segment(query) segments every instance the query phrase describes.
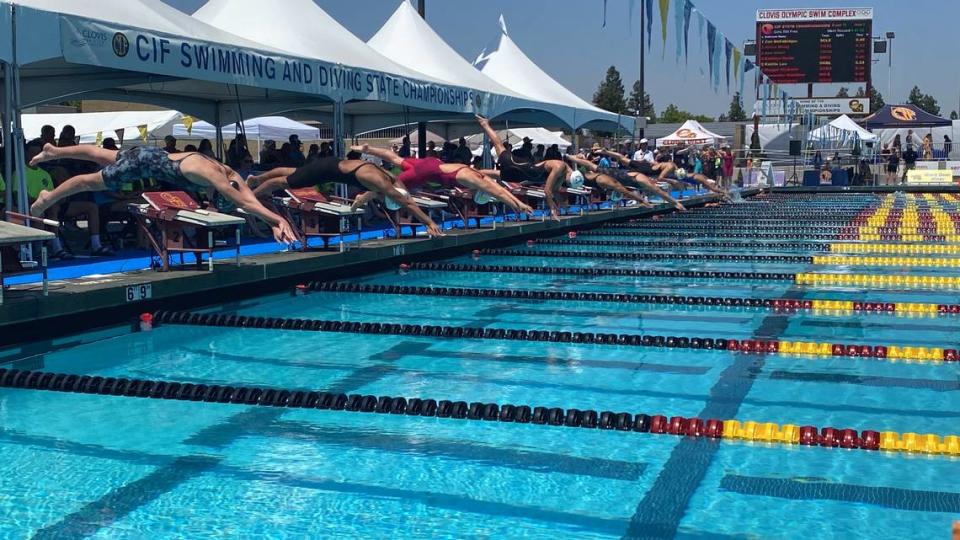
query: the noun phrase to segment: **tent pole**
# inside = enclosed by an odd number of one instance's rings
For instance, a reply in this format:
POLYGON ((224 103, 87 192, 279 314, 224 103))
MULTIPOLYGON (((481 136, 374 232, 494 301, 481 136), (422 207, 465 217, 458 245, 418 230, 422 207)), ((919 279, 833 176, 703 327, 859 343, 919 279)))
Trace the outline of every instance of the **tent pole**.
MULTIPOLYGON (((422 158, 426 157, 427 141, 427 124, 424 122, 417 122, 418 149, 418 153, 417 157, 422 159, 422 158)), ((417 0, 417 7, 418 13, 425 21, 426 0, 417 0)))
POLYGON ((489 137, 484 133, 482 141, 482 155, 481 153, 482 161, 482 165, 484 169, 491 169, 493 166, 492 157, 490 151, 491 143, 489 137))
POLYGON ((216 132, 215 136, 216 144, 216 151, 217 159, 222 162, 224 161, 224 155, 223 148, 224 142, 223 135, 221 110, 219 102, 215 105, 214 120, 214 125, 216 132))
POLYGON ((13 184, 13 174, 12 134, 11 130, 12 122, 12 70, 9 64, 3 63, 4 75, 4 96, 3 119, 2 136, 5 150, 4 155, 4 162, 3 177, 7 186, 5 193, 5 208, 13 208, 12 188, 13 184))
POLYGON ((12 60, 9 64, 10 68, 12 122, 11 153, 17 166, 17 183, 18 187, 17 208, 21 213, 28 214, 29 210, 27 203, 27 194, 25 174, 24 144, 21 117, 19 69, 17 61, 17 18, 18 10, 15 3, 12 7, 11 18, 12 60))

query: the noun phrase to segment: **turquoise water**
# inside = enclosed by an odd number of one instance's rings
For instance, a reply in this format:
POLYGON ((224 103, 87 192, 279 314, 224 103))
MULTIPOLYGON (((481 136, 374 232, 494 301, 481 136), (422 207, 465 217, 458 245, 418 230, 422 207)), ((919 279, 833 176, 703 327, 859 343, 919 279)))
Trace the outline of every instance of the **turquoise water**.
MULTIPOLYGON (((951 520, 960 516, 960 489, 955 487, 960 461, 946 457, 772 445, 560 427, 69 394, 3 388, 0 392, 0 513, 0 538, 189 538, 716 538, 947 537, 951 520)), ((865 359, 743 355, 722 351, 176 326, 168 324, 149 333, 101 332, 3 352, 23 369, 196 382, 544 406, 941 434, 960 432, 960 377, 956 365, 908 363, 865 359)), ((956 317, 913 318, 886 314, 777 314, 764 309, 316 292, 302 297, 278 295, 213 308, 216 312, 321 319, 732 338, 760 338, 957 347, 956 317)), ((906 302, 960 303, 960 293, 937 291, 800 287, 785 281, 702 280, 416 271, 358 276, 352 282, 538 290, 906 302)), ((698 261, 619 261, 584 258, 484 256, 450 259, 456 263, 792 272, 821 271, 880 273, 902 269, 698 261)), ((633 247, 572 246, 583 253, 632 251, 633 247)), ((745 255, 743 250, 719 249, 708 251, 745 255)), ((554 252, 569 245, 533 247, 554 252)), ((947 270, 910 268, 910 274, 947 270)))

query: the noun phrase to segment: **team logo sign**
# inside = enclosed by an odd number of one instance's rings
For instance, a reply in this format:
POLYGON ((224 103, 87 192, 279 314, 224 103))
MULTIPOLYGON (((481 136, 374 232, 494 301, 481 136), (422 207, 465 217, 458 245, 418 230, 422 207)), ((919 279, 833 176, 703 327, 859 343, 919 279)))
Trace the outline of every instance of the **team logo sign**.
POLYGON ((916 120, 916 115, 914 111, 908 108, 904 107, 893 107, 891 110, 891 115, 899 120, 904 121, 912 121, 916 120))
POLYGON ((677 133, 677 137, 683 139, 693 139, 697 137, 697 135, 695 131, 686 128, 682 128, 677 133))
POLYGON ((127 37, 122 32, 118 32, 113 36, 112 43, 113 51, 115 55, 122 58, 128 54, 130 45, 127 37))

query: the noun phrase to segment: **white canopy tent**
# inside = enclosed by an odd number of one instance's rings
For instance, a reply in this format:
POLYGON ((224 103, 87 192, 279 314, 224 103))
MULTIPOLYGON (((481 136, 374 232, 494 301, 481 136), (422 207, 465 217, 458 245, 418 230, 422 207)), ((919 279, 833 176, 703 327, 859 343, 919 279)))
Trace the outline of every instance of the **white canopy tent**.
MULTIPOLYGON (((502 110, 487 110, 488 117, 514 120, 539 118, 541 123, 566 124, 564 117, 569 115, 568 107, 539 101, 507 88, 479 71, 447 44, 417 12, 407 0, 402 0, 396 10, 380 29, 367 43, 371 47, 389 59, 410 69, 415 69, 435 78, 511 98, 497 101, 502 106, 502 110)), ((474 131, 476 126, 471 117, 465 120, 474 131)))
MULTIPOLYGON (((530 138, 534 145, 543 144, 546 148, 556 143, 561 152, 565 152, 572 143, 562 137, 562 131, 552 131, 542 127, 536 127, 532 128, 513 128, 497 131, 498 135, 505 142, 513 143, 516 147, 524 138, 530 138)), ((482 144, 483 134, 473 134, 466 138, 469 145, 472 147, 482 144)))
POLYGON ((607 129, 618 125, 632 133, 634 122, 633 117, 619 116, 598 108, 585 101, 564 87, 541 69, 524 53, 508 35, 505 22, 501 14, 500 21, 500 32, 494 43, 483 50, 473 64, 485 75, 518 93, 543 102, 557 104, 572 108, 564 122, 575 129, 596 127, 607 129))
POLYGON ((680 144, 701 145, 705 144, 709 145, 716 144, 726 138, 708 130, 695 120, 687 120, 675 131, 671 134, 665 137, 657 139, 656 146, 672 146, 680 144))
POLYGON ((826 143, 833 145, 859 140, 865 142, 878 140, 877 135, 860 126, 846 115, 841 116, 818 128, 810 132, 808 136, 808 141, 826 143))
MULTIPOLYGON (((260 141, 265 140, 287 141, 291 135, 296 135, 302 140, 312 141, 320 139, 320 132, 318 128, 279 116, 270 116, 249 119, 244 121, 244 130, 248 140, 260 141)), ((199 139, 213 139, 216 134, 216 127, 206 122, 195 122, 189 131, 184 123, 178 123, 173 126, 172 134, 176 137, 199 139)), ((222 126, 222 134, 225 139, 235 139, 237 128, 235 123, 222 126)))
POLYGON ((144 136, 155 139, 154 132, 173 122, 181 119, 182 115, 177 111, 165 110, 163 111, 132 111, 85 113, 29 114, 22 115, 22 122, 25 139, 29 140, 40 136, 41 128, 45 125, 53 126, 58 134, 65 125, 73 126, 82 143, 95 143, 98 134, 105 138, 114 136, 119 144, 121 140, 132 141, 143 140, 144 136), (139 131, 143 127, 144 135, 139 131))

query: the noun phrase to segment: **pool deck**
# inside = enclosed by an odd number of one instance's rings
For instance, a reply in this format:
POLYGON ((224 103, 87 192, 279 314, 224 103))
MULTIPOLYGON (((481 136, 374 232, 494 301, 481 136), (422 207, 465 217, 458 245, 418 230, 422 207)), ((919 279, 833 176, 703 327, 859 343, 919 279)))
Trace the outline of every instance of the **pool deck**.
MULTIPOLYGON (((98 327, 134 321, 138 314, 159 309, 184 309, 219 303, 229 303, 260 295, 289 290, 298 283, 311 280, 332 279, 384 270, 406 262, 454 256, 478 248, 514 243, 526 239, 596 226, 604 222, 624 220, 672 211, 670 205, 662 204, 652 209, 634 208, 595 211, 582 215, 565 217, 560 221, 535 221, 498 223, 496 228, 448 230, 446 236, 435 239, 419 238, 364 240, 360 248, 353 247, 344 253, 333 251, 282 252, 242 257, 238 267, 232 258, 217 259, 214 271, 178 270, 164 273, 150 270, 94 275, 50 282, 50 294, 44 298, 37 283, 11 286, 6 292, 4 304, 0 308, 0 346, 59 336, 98 327), (148 300, 127 302, 127 287, 150 283, 153 297, 148 300)), ((702 195, 684 199, 685 206, 694 207, 715 201, 716 196, 702 195)), ((743 190, 744 197, 755 194, 757 190, 743 190)))

